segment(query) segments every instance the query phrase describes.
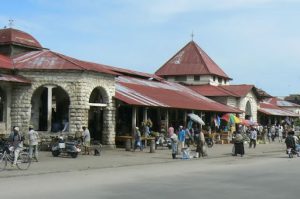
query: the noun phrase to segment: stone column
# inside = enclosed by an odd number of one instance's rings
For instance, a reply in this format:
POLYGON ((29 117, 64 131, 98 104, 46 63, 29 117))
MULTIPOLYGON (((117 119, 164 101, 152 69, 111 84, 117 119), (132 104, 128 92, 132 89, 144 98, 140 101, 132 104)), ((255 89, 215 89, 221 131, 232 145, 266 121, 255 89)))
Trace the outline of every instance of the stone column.
POLYGON ((48 92, 47 95, 48 93, 47 106, 47 131, 49 132, 51 131, 52 119, 52 89, 56 86, 48 85, 44 87, 47 87, 48 92))
POLYGON ((5 118, 7 118, 3 121, 6 121, 6 130, 7 132, 11 132, 11 113, 12 97, 11 98, 12 93, 11 86, 7 86, 6 93, 6 113, 5 118))

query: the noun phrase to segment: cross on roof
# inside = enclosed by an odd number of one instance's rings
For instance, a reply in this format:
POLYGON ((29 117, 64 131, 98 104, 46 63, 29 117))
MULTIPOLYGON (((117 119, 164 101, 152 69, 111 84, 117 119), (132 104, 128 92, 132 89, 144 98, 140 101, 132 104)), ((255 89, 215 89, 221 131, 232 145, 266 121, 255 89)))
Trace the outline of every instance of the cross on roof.
POLYGON ((192 42, 193 41, 194 35, 194 34, 192 30, 191 37, 192 42))
POLYGON ((9 24, 8 25, 10 29, 11 27, 12 29, 13 25, 14 20, 13 19, 9 19, 9 24))

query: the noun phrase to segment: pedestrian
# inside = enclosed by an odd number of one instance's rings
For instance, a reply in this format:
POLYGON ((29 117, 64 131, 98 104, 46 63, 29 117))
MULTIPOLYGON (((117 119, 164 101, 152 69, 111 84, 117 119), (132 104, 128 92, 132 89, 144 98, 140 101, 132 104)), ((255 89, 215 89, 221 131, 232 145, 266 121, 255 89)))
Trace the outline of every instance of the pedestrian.
POLYGON ((91 139, 89 130, 84 126, 82 128, 83 130, 82 137, 84 149, 84 155, 87 155, 85 154, 89 155, 90 153, 90 141, 91 139))
POLYGON ((14 126, 13 128, 13 132, 10 134, 9 139, 10 144, 13 148, 14 154, 14 160, 12 166, 13 168, 16 165, 19 154, 22 150, 23 148, 23 144, 24 138, 21 133, 18 126, 14 126))
POLYGON ((283 126, 281 125, 279 125, 278 134, 278 140, 279 142, 283 142, 283 126))
POLYGON ((170 127, 168 129, 168 137, 171 138, 171 137, 174 133, 174 128, 171 124, 170 127))
POLYGON ((175 159, 176 159, 177 149, 178 142, 178 138, 176 134, 174 133, 173 133, 170 138, 171 139, 172 153, 172 158, 175 159))
POLYGON ((271 130, 270 128, 272 142, 276 141, 275 140, 276 134, 276 130, 274 125, 272 125, 271 130))
POLYGON ((183 126, 180 126, 179 129, 178 137, 179 147, 178 146, 179 150, 182 150, 185 146, 185 138, 186 132, 183 128, 183 126))
POLYGON ((242 136, 240 131, 237 131, 235 136, 233 140, 234 142, 234 147, 233 151, 234 151, 233 155, 236 156, 238 155, 236 154, 240 154, 242 158, 245 152, 244 149, 244 140, 243 136, 242 136))
POLYGON ((34 157, 37 162, 38 160, 38 143, 39 135, 37 131, 36 132, 31 124, 29 127, 28 138, 29 136, 29 156, 32 160, 33 156, 33 152, 34 153, 34 157))
POLYGON ((200 153, 199 154, 199 157, 203 156, 201 157, 207 156, 207 154, 205 144, 205 137, 203 132, 200 128, 198 136, 196 138, 196 144, 197 144, 196 148, 196 152, 200 153))
POLYGON ((249 148, 251 148, 253 144, 253 148, 257 147, 256 146, 257 138, 257 132, 255 128, 253 127, 255 126, 251 126, 250 133, 250 139, 249 148))
POLYGON ((138 127, 135 128, 134 140, 135 140, 134 144, 134 148, 133 152, 134 151, 137 149, 135 148, 139 148, 141 152, 143 150, 141 140, 141 134, 138 127))

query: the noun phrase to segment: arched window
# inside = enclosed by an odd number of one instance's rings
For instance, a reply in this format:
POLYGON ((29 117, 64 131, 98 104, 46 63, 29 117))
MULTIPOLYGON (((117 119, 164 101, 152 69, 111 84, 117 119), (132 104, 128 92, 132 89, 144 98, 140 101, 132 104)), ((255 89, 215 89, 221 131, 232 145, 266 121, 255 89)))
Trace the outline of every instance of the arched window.
POLYGON ((249 100, 246 104, 245 115, 245 119, 251 119, 252 116, 251 105, 249 100))

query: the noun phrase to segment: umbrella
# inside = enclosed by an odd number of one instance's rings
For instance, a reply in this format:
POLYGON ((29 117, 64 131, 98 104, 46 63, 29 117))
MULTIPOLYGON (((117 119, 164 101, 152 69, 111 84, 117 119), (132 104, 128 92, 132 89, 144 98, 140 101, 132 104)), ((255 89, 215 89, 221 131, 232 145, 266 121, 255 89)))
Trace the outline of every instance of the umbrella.
POLYGON ((205 125, 205 122, 197 115, 193 113, 189 113, 188 115, 192 121, 193 120, 195 122, 199 123, 201 125, 205 125))
POLYGON ((241 122, 240 119, 233 114, 232 113, 228 113, 224 115, 220 118, 222 119, 233 124, 236 123, 240 123, 241 122))
POLYGON ((251 120, 241 119, 241 124, 247 126, 256 126, 259 125, 255 122, 251 120))

